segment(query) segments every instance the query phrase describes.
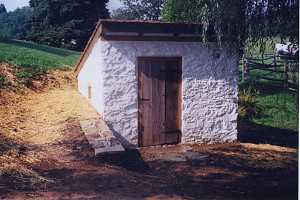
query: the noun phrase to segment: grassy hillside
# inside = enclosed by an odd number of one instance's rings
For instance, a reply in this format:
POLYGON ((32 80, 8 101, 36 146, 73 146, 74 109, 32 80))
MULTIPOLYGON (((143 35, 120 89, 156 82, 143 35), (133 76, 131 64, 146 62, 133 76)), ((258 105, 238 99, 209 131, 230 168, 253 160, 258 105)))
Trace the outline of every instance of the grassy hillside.
POLYGON ((26 68, 41 68, 45 70, 52 69, 70 69, 76 62, 80 55, 80 52, 78 52, 62 49, 50 47, 45 45, 41 45, 27 42, 6 40, 7 41, 0 41, 0 61, 26 68))
POLYGON ((13 77, 16 77, 17 82, 22 84, 28 87, 33 87, 33 80, 41 80, 43 75, 45 75, 49 70, 56 69, 67 70, 71 70, 80 56, 80 52, 72 51, 64 49, 50 47, 45 45, 41 45, 33 43, 21 41, 9 40, 2 40, 0 43, 0 88, 4 88, 13 84, 11 83, 15 81, 9 80, 13 77), (5 69, 5 63, 9 64, 11 69, 5 69), (8 76, 7 71, 11 71, 12 69, 11 76, 8 76))

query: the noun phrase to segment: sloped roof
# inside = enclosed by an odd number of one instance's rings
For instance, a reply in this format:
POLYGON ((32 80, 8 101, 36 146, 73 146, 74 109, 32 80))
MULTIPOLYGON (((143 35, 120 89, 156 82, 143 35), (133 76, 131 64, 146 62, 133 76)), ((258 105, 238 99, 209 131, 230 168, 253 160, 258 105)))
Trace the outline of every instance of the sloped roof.
MULTIPOLYGON (((151 21, 129 20, 123 20, 105 19, 98 22, 95 30, 89 40, 79 60, 76 65, 75 69, 76 77, 87 59, 93 48, 98 39, 112 41, 165 41, 188 42, 202 42, 202 32, 203 28, 202 24, 192 23, 175 23, 169 22, 151 21)), ((209 40, 215 40, 214 34, 210 33, 209 35, 211 36, 209 40)))

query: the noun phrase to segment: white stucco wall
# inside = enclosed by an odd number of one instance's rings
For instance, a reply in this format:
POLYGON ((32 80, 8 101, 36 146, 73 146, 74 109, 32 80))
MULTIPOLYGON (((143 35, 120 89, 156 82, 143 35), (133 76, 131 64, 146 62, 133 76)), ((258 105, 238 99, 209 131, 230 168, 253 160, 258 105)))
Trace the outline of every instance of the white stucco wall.
POLYGON ((182 65, 182 92, 183 96, 182 115, 182 143, 208 143, 232 141, 237 138, 237 83, 238 61, 237 51, 231 48, 225 47, 220 48, 215 44, 204 44, 188 42, 149 42, 101 41, 99 40, 95 47, 93 52, 79 76, 79 89, 83 95, 87 95, 86 83, 90 79, 94 84, 99 85, 97 89, 98 94, 92 102, 94 106, 99 112, 103 113, 104 118, 108 123, 115 133, 120 135, 131 144, 137 145, 138 141, 138 105, 137 62, 137 57, 142 56, 181 56, 183 61, 182 65))
POLYGON ((231 141, 236 139, 237 131, 237 80, 238 58, 236 51, 229 48, 220 49, 213 44, 207 45, 196 43, 166 42, 134 42, 100 41, 101 51, 101 58, 103 58, 104 98, 104 114, 105 120, 109 122, 115 131, 134 144, 137 144, 138 126, 137 111, 138 111, 137 98, 137 77, 136 58, 140 56, 182 56, 183 62, 182 70, 183 82, 182 143, 204 143, 231 141))
POLYGON ((102 113, 104 112, 103 79, 102 73, 103 67, 105 65, 103 65, 101 57, 100 58, 101 46, 99 42, 97 42, 92 51, 78 75, 78 89, 79 91, 83 96, 87 98, 91 104, 97 111, 97 112, 102 113), (90 84, 91 88, 91 99, 88 99, 88 87, 90 84))

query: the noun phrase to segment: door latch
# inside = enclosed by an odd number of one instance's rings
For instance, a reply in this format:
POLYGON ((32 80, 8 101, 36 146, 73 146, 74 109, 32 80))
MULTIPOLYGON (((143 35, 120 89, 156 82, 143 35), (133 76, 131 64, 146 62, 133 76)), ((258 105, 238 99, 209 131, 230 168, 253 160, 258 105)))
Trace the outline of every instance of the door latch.
POLYGON ((141 101, 150 101, 150 99, 140 98, 141 101))

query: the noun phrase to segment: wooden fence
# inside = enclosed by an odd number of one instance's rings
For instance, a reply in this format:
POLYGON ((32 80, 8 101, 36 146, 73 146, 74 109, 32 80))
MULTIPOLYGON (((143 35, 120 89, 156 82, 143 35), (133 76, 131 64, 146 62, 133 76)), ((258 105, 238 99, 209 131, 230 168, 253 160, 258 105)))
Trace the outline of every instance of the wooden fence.
POLYGON ((298 90, 299 82, 299 65, 298 60, 292 57, 284 56, 277 56, 270 54, 264 56, 260 58, 247 57, 243 57, 242 62, 242 81, 246 81, 253 82, 253 81, 258 82, 262 80, 266 81, 272 84, 276 84, 276 86, 281 86, 286 89, 297 91, 298 90), (255 72, 255 76, 252 75, 251 72, 255 72))

